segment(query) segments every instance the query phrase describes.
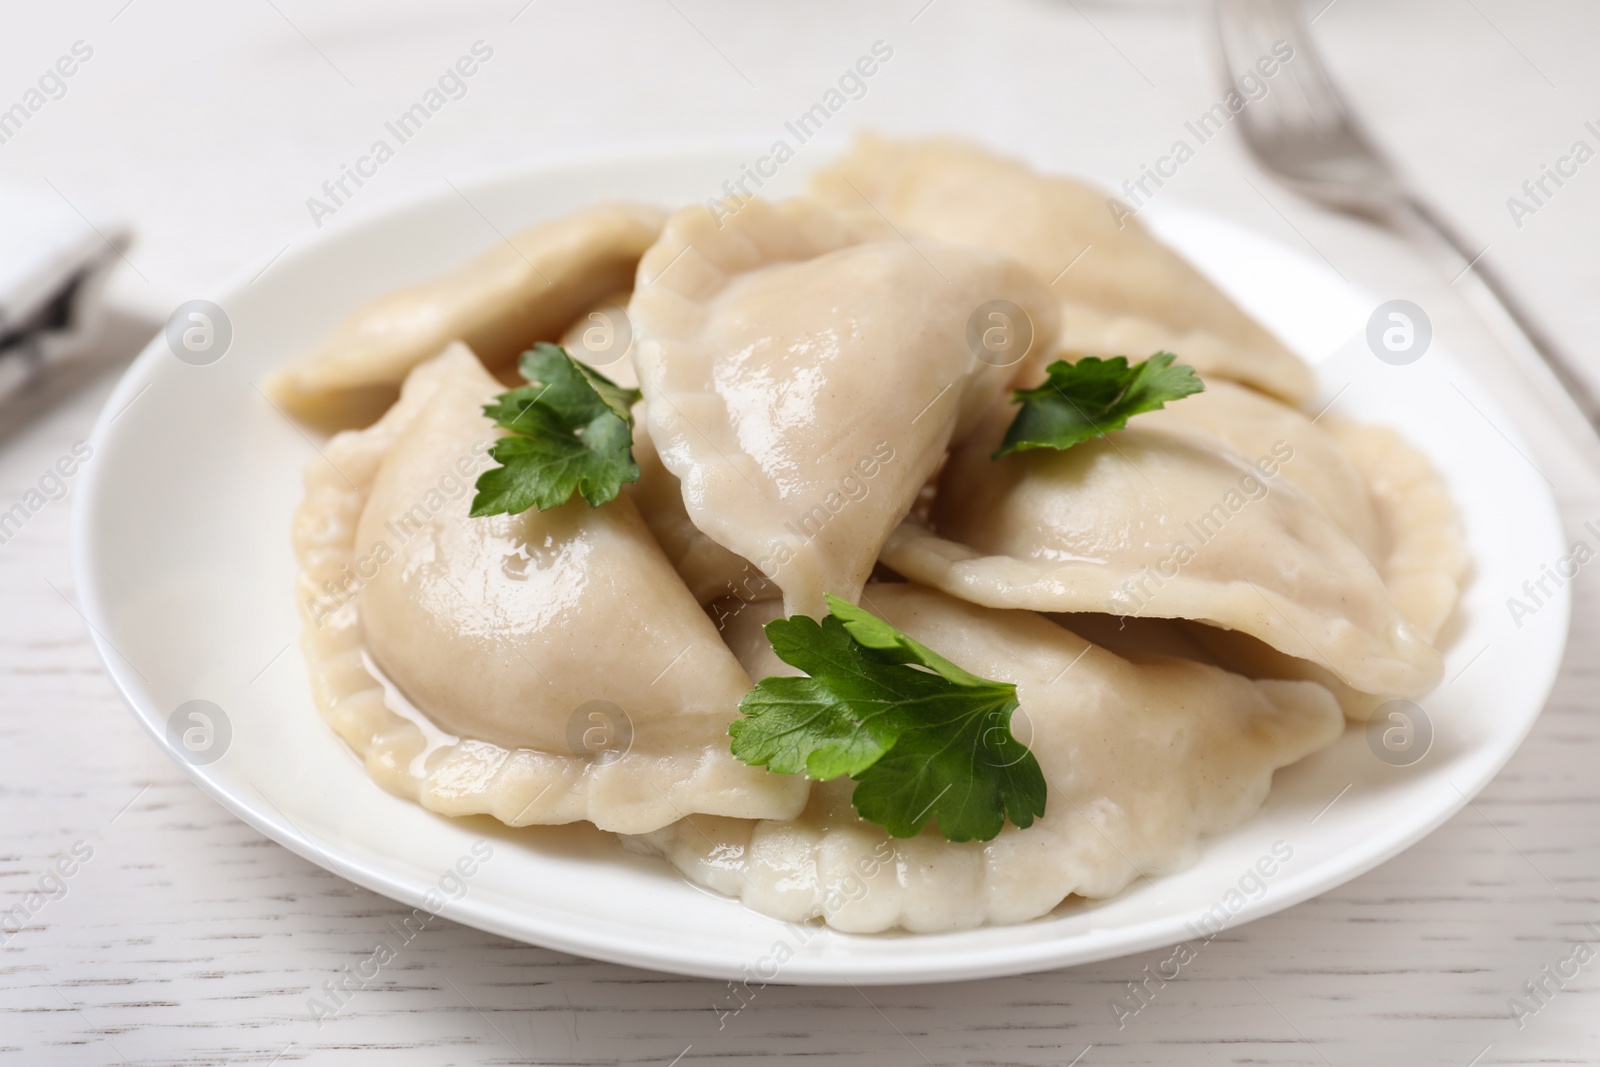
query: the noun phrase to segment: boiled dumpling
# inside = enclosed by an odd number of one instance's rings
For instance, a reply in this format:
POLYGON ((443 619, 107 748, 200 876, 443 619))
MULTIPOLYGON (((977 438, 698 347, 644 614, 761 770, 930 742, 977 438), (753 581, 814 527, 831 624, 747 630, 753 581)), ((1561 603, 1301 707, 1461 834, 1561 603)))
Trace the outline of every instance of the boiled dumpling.
POLYGON ((1382 566, 1382 532, 1370 488, 1328 426, 1277 400, 1224 379, 1207 379, 1205 391, 1139 417, 1136 425, 1146 428, 1171 423, 1196 426, 1217 436, 1251 461, 1275 461, 1282 479, 1316 501, 1374 563, 1382 566))
MULTIPOLYGON (((1061 306, 1061 349, 1070 354, 1146 356, 1158 350, 1171 350, 1204 374, 1231 377, 1298 403, 1309 397, 1313 384, 1309 369, 1282 344, 1172 250, 1152 238, 1136 218, 1114 219, 1105 193, 1071 179, 1036 173, 1026 166, 952 138, 902 142, 866 134, 851 153, 813 176, 811 194, 840 210, 880 213, 911 235, 994 248, 1020 260, 1049 285, 1061 306)), ((1046 362, 1056 351, 1040 350, 1035 358, 1046 362)))
POLYGON ((1430 460, 1393 429, 1329 416, 1323 424, 1369 486, 1374 503, 1383 547, 1380 570, 1398 608, 1427 640, 1436 640, 1456 608, 1469 565, 1465 536, 1448 490, 1430 460))
MULTIPOLYGON (((1009 825, 990 842, 950 843, 931 828, 912 839, 894 839, 853 812, 848 779, 817 784, 805 813, 795 820, 755 822, 697 816, 643 837, 624 839, 631 848, 663 855, 691 879, 787 922, 820 917, 844 932, 873 932, 896 928, 925 933, 1024 921, 1047 913, 1071 894, 1107 898, 1140 877, 1172 873, 1194 862, 1201 836, 1230 829, 1256 813, 1268 793, 1274 771, 1330 744, 1342 733, 1343 718, 1327 690, 1311 682, 1254 682, 1199 663, 1168 659, 1133 664, 1030 612, 988 610, 912 584, 871 584, 862 603, 917 640, 979 675, 1016 683, 1025 723, 1016 728, 1037 758, 1050 788, 1044 815, 1025 831, 1009 825)), ((795 673, 773 655, 759 628, 779 610, 769 603, 749 605, 729 622, 730 640, 753 677, 795 673)))
MULTIPOLYGON (((1467 564, 1464 536, 1446 488, 1430 462, 1392 429, 1326 416, 1314 421, 1297 411, 1243 387, 1213 379, 1204 392, 1137 419, 1142 428, 1169 422, 1187 423, 1211 431, 1252 459, 1284 457, 1277 469, 1283 479, 1317 501, 1363 551, 1380 574, 1396 608, 1426 641, 1435 642, 1457 603, 1467 564)), ((1134 629, 1144 641, 1153 633, 1182 634, 1189 650, 1170 654, 1191 656, 1252 677, 1316 680, 1334 693, 1349 717, 1362 720, 1395 694, 1361 692, 1345 684, 1326 667, 1282 653, 1245 633, 1208 626, 1150 619, 1130 628, 1128 619, 1117 622, 1117 630, 1134 629)), ((1104 645, 1104 628, 1085 630, 1079 616, 1063 623, 1104 645)))
MULTIPOLYGON (((1447 490, 1429 460, 1389 428, 1329 417, 1322 424, 1370 486, 1381 548, 1373 558, 1397 609, 1426 640, 1435 643, 1457 604, 1468 566, 1464 535, 1447 490)), ((1347 684, 1318 663, 1289 656, 1243 633, 1196 625, 1189 634, 1205 660, 1254 678, 1312 679, 1324 685, 1336 696, 1348 717, 1362 722, 1397 693, 1382 691, 1364 691, 1347 684)))
POLYGON ((988 606, 1198 620, 1249 634, 1291 656, 1321 664, 1356 690, 1407 696, 1421 695, 1438 683, 1443 661, 1427 639, 1400 611, 1371 561, 1319 504, 1280 477, 1283 457, 1246 457, 1209 432, 1174 420, 1137 420, 1126 429, 1063 451, 1041 449, 990 459, 1016 409, 998 404, 984 430, 954 452, 940 479, 931 530, 910 520, 887 542, 883 562, 907 577, 988 606))
POLYGON ((1024 309, 1043 336, 1054 328, 1054 308, 1043 288, 1022 266, 992 251, 935 244, 912 245, 881 226, 850 223, 804 200, 774 205, 755 199, 721 222, 702 206, 672 215, 661 240, 643 258, 630 311, 637 336, 635 353, 651 437, 666 468, 681 480, 683 501, 692 524, 780 585, 791 613, 822 614, 825 591, 853 600, 868 575, 884 538, 908 510, 953 436, 1002 391, 1015 368, 978 360, 967 340, 969 319, 988 300, 1006 300, 1024 309))
MULTIPOLYGON (((1205 390, 1165 409, 1139 416, 1135 425, 1146 428, 1172 423, 1192 425, 1214 433, 1251 460, 1271 460, 1282 479, 1317 501, 1373 563, 1398 611, 1426 641, 1434 642, 1456 605, 1467 564, 1464 537, 1447 492, 1431 463, 1390 428, 1356 423, 1328 415, 1313 421, 1298 411, 1244 387, 1213 378, 1205 390)), ((1153 632, 1182 632, 1192 651, 1172 654, 1191 655, 1248 676, 1315 680, 1332 691, 1351 718, 1362 719, 1395 694, 1361 692, 1345 684, 1326 667, 1282 653, 1242 632, 1178 623, 1162 629, 1155 620, 1141 620, 1141 639, 1153 632)), ((1079 631, 1097 642, 1103 630, 1079 631)))
POLYGON ((303 641, 321 708, 382 784, 446 815, 491 814, 512 825, 588 820, 608 830, 641 833, 697 811, 744 818, 785 817, 804 805, 807 783, 746 766, 731 757, 726 730, 751 683, 660 551, 627 495, 594 509, 578 498, 551 511, 471 518, 471 486, 498 431, 480 407, 502 389, 464 346, 456 345, 414 370, 396 407, 372 428, 330 441, 326 465, 314 462, 296 528, 308 627, 303 641))
POLYGON ((280 369, 268 382, 267 393, 295 414, 326 425, 363 425, 392 403, 407 372, 454 340, 466 342, 492 371, 511 367, 517 356, 536 342, 556 339, 582 309, 630 285, 640 256, 658 236, 665 212, 644 204, 598 205, 521 230, 469 264, 448 275, 388 294, 351 313, 324 341, 280 369))

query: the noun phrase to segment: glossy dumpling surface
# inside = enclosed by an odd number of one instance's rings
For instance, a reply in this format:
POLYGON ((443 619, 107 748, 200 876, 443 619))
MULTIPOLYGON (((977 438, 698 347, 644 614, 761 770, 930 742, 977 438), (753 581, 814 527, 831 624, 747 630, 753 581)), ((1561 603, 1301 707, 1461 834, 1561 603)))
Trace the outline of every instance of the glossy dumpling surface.
POLYGON ((342 561, 358 579, 330 614, 325 600, 307 602, 306 650, 319 686, 319 701, 382 783, 446 814, 488 813, 515 825, 589 820, 604 829, 633 832, 659 826, 696 811, 751 818, 796 810, 804 801, 805 783, 744 766, 729 754, 726 728, 750 682, 655 543, 627 495, 594 509, 579 499, 551 511, 470 518, 471 484, 497 431, 480 409, 501 387, 462 345, 415 370, 397 407, 372 429, 335 438, 328 449, 333 475, 314 467, 296 529, 307 586, 342 561))
POLYGON ((810 187, 814 196, 841 210, 881 213, 909 234, 995 248, 1023 262, 1047 284, 1061 305, 1062 346, 1072 354, 1147 356, 1160 348, 1172 351, 1203 372, 1230 376, 1298 403, 1310 395, 1313 382, 1309 369, 1275 338, 1177 254, 1153 238, 1135 217, 1114 217, 1106 193, 1065 177, 1039 174, 1020 162, 993 155, 961 140, 939 138, 906 142, 865 134, 848 155, 817 172, 810 187))
POLYGON ((1197 620, 1249 634, 1287 654, 1324 665, 1356 690, 1420 696, 1439 681, 1441 657, 1400 610, 1368 556, 1316 501, 1270 470, 1201 429, 1171 420, 1135 421, 1126 429, 1063 451, 1042 449, 990 459, 1014 409, 998 405, 984 431, 955 451, 941 477, 930 530, 912 521, 901 527, 885 548, 884 562, 908 577, 989 606, 1197 620))
POLYGON ((953 436, 1000 394, 1015 368, 978 360, 967 340, 968 321, 984 302, 1004 299, 1026 310, 1045 335, 1053 328, 1054 308, 1042 286, 1022 266, 992 251, 932 244, 913 245, 887 231, 853 224, 803 200, 778 205, 750 200, 733 216, 719 219, 699 206, 676 213, 643 261, 630 310, 638 337, 635 353, 651 436, 666 468, 680 479, 687 515, 697 528, 777 581, 792 613, 822 614, 824 592, 855 598, 888 532, 905 515, 953 436))
MULTIPOLYGON (((1015 682, 1028 725, 1018 727, 1041 765, 1049 787, 1045 815, 1026 831, 1009 825, 991 842, 950 843, 931 830, 911 839, 894 839, 854 815, 848 780, 819 784, 799 819, 755 821, 695 817, 628 844, 663 855, 693 879, 787 922, 819 917, 845 932, 943 931, 1028 920, 1048 912, 1072 894, 1106 898, 1140 877, 1174 872, 1194 861, 1201 836, 1229 829, 1255 814, 1268 793, 1274 771, 1332 743, 1342 732, 1343 718, 1327 690, 1310 682, 1254 682, 1199 663, 1171 659, 1132 664, 1031 612, 984 609, 911 584, 872 584, 862 602, 925 645, 980 675, 1015 682)), ((793 672, 772 656, 758 626, 776 612, 776 604, 754 604, 730 621, 730 640, 753 676, 793 672)))

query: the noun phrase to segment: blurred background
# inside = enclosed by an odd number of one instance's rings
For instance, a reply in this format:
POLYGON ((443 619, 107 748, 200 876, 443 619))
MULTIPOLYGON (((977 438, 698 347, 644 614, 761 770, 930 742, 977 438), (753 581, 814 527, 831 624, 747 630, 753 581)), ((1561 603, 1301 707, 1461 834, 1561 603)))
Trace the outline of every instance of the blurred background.
MULTIPOLYGON (((792 1052, 910 1063, 1441 1063, 1600 1062, 1600 964, 1585 970, 1537 1018, 1516 1024, 1506 1001, 1599 918, 1594 665, 1571 662, 1533 738, 1482 798, 1416 849, 1332 894, 1227 934, 1131 1033, 1115 1027, 1105 1001, 1139 975, 1136 958, 1025 979, 884 991, 771 989, 731 1034, 714 1026, 720 984, 646 974, 519 945, 441 921, 396 969, 395 987, 368 991, 335 1023, 308 1023, 303 1002, 399 908, 270 844, 207 799, 138 731, 101 671, 73 602, 64 504, 52 504, 0 550, 0 749, 10 770, 0 789, 0 893, 20 895, 64 837, 93 841, 98 857, 30 940, 0 946, 0 1060, 33 1063, 341 1062, 349 1048, 383 1048, 384 1063, 662 1063, 792 1052), (1552 882, 1522 861, 1571 871, 1552 882)), ((898 133, 954 132, 1117 189, 1157 158, 1224 89, 1210 4, 1148 0, 907 0, 752 6, 727 0, 368 2, 110 0, 9 6, 0 42, 0 184, 54 206, 91 246, 133 234, 111 264, 104 321, 32 387, 0 405, 0 498, 9 503, 88 430, 116 376, 179 304, 259 273, 319 232, 466 176, 576 153, 636 146, 774 138, 880 40, 893 56, 828 126, 829 145, 864 127, 898 133), (414 136, 329 215, 311 203, 467 53, 480 66, 414 136), (66 56, 74 73, 40 82, 66 56)), ((1547 330, 1600 382, 1600 161, 1586 163, 1530 214, 1508 203, 1581 140, 1600 150, 1600 6, 1588 0, 1309 0, 1316 39, 1350 103, 1414 185, 1500 269, 1547 330)), ((1427 306, 1439 340, 1466 352, 1492 344, 1440 274, 1386 234, 1309 206, 1255 168, 1233 128, 1203 146, 1159 196, 1215 212, 1321 258, 1363 289, 1427 306)), ((1596 607, 1587 574, 1577 582, 1580 626, 1596 607)), ((800 165, 818 163, 830 148, 804 146, 800 165)))
MULTIPOLYGON (((959 131, 1048 165, 1119 184, 1161 153, 1221 90, 1210 5, 1200 2, 1029 0, 988 4, 943 0, 865 5, 826 3, 755 13, 709 0, 577 4, 552 0, 366 5, 264 0, 222 6, 154 0, 110 0, 102 4, 38 5, 14 12, 0 46, 8 105, 78 40, 94 55, 0 150, 0 176, 134 224, 138 237, 116 291, 119 302, 158 314, 316 232, 306 204, 477 40, 494 50, 479 74, 353 198, 351 213, 438 187, 444 178, 616 144, 776 136, 877 39, 891 44, 895 57, 828 132, 836 139, 861 126, 898 132, 959 131)), ((1592 61, 1600 12, 1579 0, 1519 4, 1504 0, 1308 0, 1327 59, 1352 103, 1417 185, 1484 245, 1569 348, 1583 348, 1599 327, 1595 302, 1562 298, 1600 282, 1600 257, 1585 254, 1600 224, 1600 181, 1574 180, 1549 207, 1516 226, 1505 202, 1600 119, 1600 75, 1592 61)), ((1283 217, 1299 207, 1244 165, 1237 136, 1211 142, 1162 194, 1226 213, 1293 243, 1313 243, 1334 260, 1354 255, 1319 218, 1283 217)))

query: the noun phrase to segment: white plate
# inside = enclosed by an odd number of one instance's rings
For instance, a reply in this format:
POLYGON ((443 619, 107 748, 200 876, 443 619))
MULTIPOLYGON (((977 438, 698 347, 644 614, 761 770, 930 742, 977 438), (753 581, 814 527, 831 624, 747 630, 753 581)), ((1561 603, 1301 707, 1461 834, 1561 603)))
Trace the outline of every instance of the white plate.
MULTIPOLYGON (((1190 940, 1207 912, 1236 926, 1342 884, 1414 843, 1462 807, 1505 763, 1535 720, 1555 676, 1568 624, 1565 590, 1515 626, 1504 600, 1564 552, 1554 502, 1494 404, 1437 346, 1412 366, 1387 366, 1365 349, 1364 324, 1378 301, 1353 291, 1321 264, 1223 222, 1172 208, 1152 219, 1160 232, 1319 367, 1322 388, 1341 414, 1394 424, 1431 455, 1448 480, 1470 536, 1475 572, 1451 634, 1445 685, 1422 703, 1436 735, 1428 755, 1405 769, 1381 761, 1354 727, 1334 747, 1279 774, 1264 811, 1241 828, 1208 841, 1198 865, 1102 902, 1071 902, 1034 923, 943 935, 857 936, 779 923, 687 884, 661 862, 623 853, 612 839, 584 827, 511 831, 488 819, 448 820, 380 790, 316 714, 299 650, 289 523, 316 440, 276 412, 253 384, 363 301, 472 257, 515 228, 600 198, 633 197, 672 204, 705 201, 750 155, 727 150, 589 158, 469 183, 326 230, 250 280, 211 294, 231 319, 233 338, 225 357, 205 367, 179 361, 159 336, 127 372, 97 424, 73 522, 78 589, 108 670, 142 724, 178 759, 167 725, 179 705, 200 698, 223 708, 229 736, 214 763, 182 763, 197 782, 239 817, 303 857, 412 907, 449 897, 441 915, 516 939, 617 962, 694 975, 817 984, 926 982, 1018 973, 1092 961, 1190 940), (1245 872, 1276 845, 1293 856, 1259 889, 1245 872), (471 876, 447 874, 464 855, 471 876)), ((781 186, 799 187, 798 163, 781 186)))

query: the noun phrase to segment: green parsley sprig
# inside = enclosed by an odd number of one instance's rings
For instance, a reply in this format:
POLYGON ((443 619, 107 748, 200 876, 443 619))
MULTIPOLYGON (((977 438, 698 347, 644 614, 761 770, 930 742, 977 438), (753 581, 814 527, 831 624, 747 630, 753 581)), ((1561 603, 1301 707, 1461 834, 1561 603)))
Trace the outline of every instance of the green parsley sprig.
POLYGON ((732 753, 745 763, 820 780, 849 776, 857 782, 851 801, 861 817, 885 828, 894 837, 914 837, 932 819, 949 841, 991 840, 1007 820, 1024 829, 1045 812, 1046 783, 1036 758, 1010 731, 1012 714, 1019 706, 1014 685, 974 676, 867 611, 829 595, 830 614, 819 622, 805 615, 775 620, 764 628, 777 656, 809 677, 766 677, 740 703, 741 718, 731 723, 732 753))
POLYGON ((1014 400, 1022 406, 992 458, 1036 448, 1064 449, 1125 427, 1130 416, 1163 408, 1166 403, 1205 390, 1192 367, 1176 363, 1174 354, 1162 352, 1131 366, 1125 356, 1106 359, 1086 356, 1074 363, 1058 360, 1047 368, 1047 380, 1036 388, 1014 391, 1014 400))
POLYGON ((542 511, 565 504, 576 491, 594 508, 615 499, 624 483, 636 482, 641 473, 631 454, 633 420, 630 409, 642 398, 640 391, 619 386, 593 368, 572 358, 561 346, 542 343, 522 355, 518 369, 528 385, 509 390, 484 407, 484 414, 510 433, 497 441, 488 454, 499 464, 479 476, 469 515, 517 514, 533 506, 542 511))

